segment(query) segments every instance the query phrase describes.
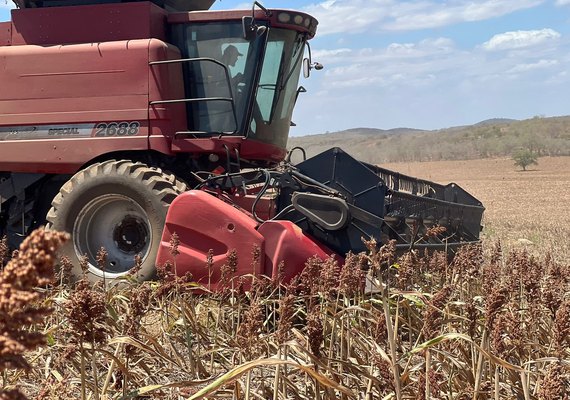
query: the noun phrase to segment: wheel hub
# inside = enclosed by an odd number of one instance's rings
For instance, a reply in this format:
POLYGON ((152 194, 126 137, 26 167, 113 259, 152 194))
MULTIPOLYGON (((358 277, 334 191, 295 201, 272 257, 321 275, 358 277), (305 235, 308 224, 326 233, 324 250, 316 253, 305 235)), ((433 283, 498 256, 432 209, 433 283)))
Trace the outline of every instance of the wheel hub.
POLYGON ((113 238, 118 248, 123 251, 129 253, 138 253, 144 249, 148 239, 148 233, 147 228, 143 221, 134 216, 126 216, 115 228, 113 234, 113 238))

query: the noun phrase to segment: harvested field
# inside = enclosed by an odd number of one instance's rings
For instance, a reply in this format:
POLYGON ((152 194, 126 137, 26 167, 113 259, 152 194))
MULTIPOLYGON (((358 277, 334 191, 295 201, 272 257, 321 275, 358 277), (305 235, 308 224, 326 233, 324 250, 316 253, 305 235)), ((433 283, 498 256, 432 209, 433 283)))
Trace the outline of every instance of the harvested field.
POLYGON ((570 258, 570 157, 541 157, 537 165, 524 172, 514 166, 512 159, 493 159, 458 161, 448 161, 382 164, 382 166, 406 174, 442 183, 456 182, 480 200, 486 206, 483 237, 492 240, 500 239, 505 247, 526 246, 531 253, 543 253, 549 250, 555 258, 566 261, 570 258))

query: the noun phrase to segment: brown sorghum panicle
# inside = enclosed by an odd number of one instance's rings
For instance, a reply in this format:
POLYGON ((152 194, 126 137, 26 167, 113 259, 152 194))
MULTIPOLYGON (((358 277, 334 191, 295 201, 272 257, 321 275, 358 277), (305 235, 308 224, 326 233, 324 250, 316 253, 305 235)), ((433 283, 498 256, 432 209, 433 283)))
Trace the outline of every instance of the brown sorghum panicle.
POLYGON ((295 298, 292 294, 288 294, 280 299, 279 304, 279 319, 278 328, 276 332, 276 340, 278 344, 282 344, 286 342, 290 337, 294 313, 295 312, 294 307, 295 298))
POLYGON ((9 254, 9 250, 8 241, 6 236, 3 236, 1 240, 0 241, 0 266, 3 266, 5 260, 8 256, 9 254))
POLYGON ((309 313, 307 317, 307 333, 309 345, 311 351, 315 356, 320 357, 320 347, 324 340, 322 319, 319 312, 318 307, 314 307, 309 313))
POLYGON ((326 296, 332 296, 336 295, 337 290, 339 282, 339 266, 337 260, 335 260, 334 256, 332 256, 322 262, 320 268, 320 274, 319 278, 320 282, 319 287, 319 291, 326 296))
POLYGON ((105 323, 106 315, 106 305, 104 293, 91 288, 89 283, 85 280, 81 280, 77 285, 75 289, 70 296, 67 305, 67 315, 70 326, 70 333, 79 341, 91 343, 100 343, 105 339, 106 329, 105 323))
POLYGON ((105 248, 101 247, 98 251, 96 256, 96 260, 98 268, 103 271, 105 271, 107 267, 108 252, 105 248))
POLYGON ((88 271, 89 267, 89 260, 87 255, 84 255, 80 257, 79 261, 79 265, 81 269, 83 274, 86 275, 88 271))
MULTIPOLYGON (((70 237, 66 234, 54 231, 46 231, 40 228, 31 233, 22 243, 19 251, 0 274, 0 371, 10 368, 17 368, 27 370, 31 368, 23 354, 45 343, 45 335, 40 332, 35 332, 30 329, 32 325, 41 323, 45 317, 52 311, 49 307, 38 304, 42 296, 35 289, 40 286, 46 286, 54 281, 54 267, 56 260, 56 249, 70 237)), ((27 398, 17 389, 12 390, 0 390, 0 399, 23 400, 27 398)))
POLYGON ((555 345, 560 354, 562 354, 566 348, 570 347, 570 299, 566 299, 562 304, 555 314, 554 327, 554 339, 555 345))
POLYGON ((486 318, 486 327, 489 331, 492 326, 495 320, 503 307, 507 301, 508 289, 504 286, 500 286, 494 288, 490 293, 486 300, 485 314, 486 318))
POLYGON ((233 249, 228 252, 227 257, 227 261, 221 268, 221 277, 220 282, 222 286, 227 287, 233 278, 237 270, 238 260, 237 249, 233 249))
POLYGON ((346 296, 353 296, 362 292, 363 290, 365 275, 362 266, 362 261, 363 256, 362 254, 356 255, 349 253, 346 258, 344 263, 340 271, 339 282, 339 288, 341 293, 346 296))
POLYGON ((475 337, 477 326, 477 322, 479 314, 478 310, 475 303, 475 299, 470 299, 466 304, 465 309, 466 315, 468 322, 468 333, 471 338, 475 337))
POLYGON ((398 287, 403 290, 410 289, 412 284, 412 280, 416 273, 420 268, 420 261, 418 256, 415 251, 409 251, 400 258, 398 263, 399 265, 397 283, 398 281, 398 287))
POLYGON ((541 383, 538 393, 538 400, 566 400, 570 399, 570 387, 569 380, 570 376, 561 364, 557 363, 549 366, 545 377, 541 383))
POLYGON ((423 327, 424 338, 427 340, 439 335, 443 315, 442 311, 448 302, 453 290, 451 286, 445 286, 435 294, 430 303, 430 304, 424 314, 424 329, 423 327))
POLYGON ((180 254, 179 248, 180 242, 178 234, 175 231, 171 236, 169 243, 169 251, 171 255, 175 258, 180 254))
POLYGON ((455 272, 461 277, 465 279, 476 279, 480 276, 483 263, 483 255, 482 248, 480 244, 468 245, 460 247, 454 257, 451 265, 455 272))
POLYGON ((263 326, 263 308, 259 302, 254 302, 244 314, 243 321, 238 328, 236 335, 236 340, 242 351, 247 358, 252 359, 258 356, 262 351, 259 342, 259 335, 263 326))

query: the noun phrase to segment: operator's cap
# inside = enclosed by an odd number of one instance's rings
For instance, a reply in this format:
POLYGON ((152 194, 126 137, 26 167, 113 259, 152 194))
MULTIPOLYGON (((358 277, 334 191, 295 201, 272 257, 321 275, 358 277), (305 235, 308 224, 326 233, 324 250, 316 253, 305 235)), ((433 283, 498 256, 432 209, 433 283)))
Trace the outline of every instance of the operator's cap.
POLYGON ((237 55, 238 56, 243 56, 243 54, 239 52, 239 51, 236 46, 232 45, 228 45, 224 51, 224 53, 237 55))

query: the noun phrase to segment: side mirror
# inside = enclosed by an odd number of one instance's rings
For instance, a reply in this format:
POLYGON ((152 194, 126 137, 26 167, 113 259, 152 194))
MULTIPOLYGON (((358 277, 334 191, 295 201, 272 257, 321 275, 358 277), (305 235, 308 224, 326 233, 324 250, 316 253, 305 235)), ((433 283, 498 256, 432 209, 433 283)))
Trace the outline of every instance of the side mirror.
POLYGON ((305 78, 309 78, 310 74, 311 67, 309 58, 304 58, 303 61, 303 74, 305 78))
POLYGON ((324 67, 323 65, 317 62, 312 63, 312 59, 311 48, 308 42, 307 43, 308 57, 303 59, 303 74, 306 79, 310 76, 310 72, 313 68, 318 71, 323 69, 324 67))

